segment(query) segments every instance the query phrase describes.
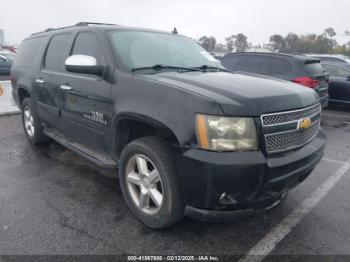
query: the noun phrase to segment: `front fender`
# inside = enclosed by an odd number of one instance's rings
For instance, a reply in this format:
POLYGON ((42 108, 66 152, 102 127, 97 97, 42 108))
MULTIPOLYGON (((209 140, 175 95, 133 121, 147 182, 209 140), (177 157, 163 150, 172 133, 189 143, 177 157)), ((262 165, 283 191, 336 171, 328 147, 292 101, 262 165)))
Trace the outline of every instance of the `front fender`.
POLYGON ((197 147, 197 142, 195 132, 195 117, 197 113, 213 114, 218 115, 223 115, 223 112, 219 104, 205 97, 177 87, 129 74, 119 72, 116 77, 118 79, 117 84, 117 88, 113 89, 113 97, 116 98, 113 111, 114 116, 113 120, 119 119, 125 115, 131 115, 135 117, 140 117, 145 121, 165 127, 173 132, 177 139, 180 147, 197 147))

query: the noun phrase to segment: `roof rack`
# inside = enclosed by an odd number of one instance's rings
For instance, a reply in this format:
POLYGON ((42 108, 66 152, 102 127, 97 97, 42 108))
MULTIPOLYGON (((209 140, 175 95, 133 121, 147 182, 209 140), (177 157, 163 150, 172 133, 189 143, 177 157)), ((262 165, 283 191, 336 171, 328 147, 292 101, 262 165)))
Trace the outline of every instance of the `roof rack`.
POLYGON ((105 23, 88 22, 87 22, 80 22, 75 25, 76 26, 81 26, 96 25, 106 25, 117 26, 117 24, 105 23))
POLYGON ((57 28, 49 28, 43 31, 37 32, 38 33, 34 33, 31 35, 36 35, 42 33, 58 30, 66 29, 71 28, 82 26, 97 25, 102 25, 117 26, 117 24, 105 23, 86 22, 80 22, 72 26, 69 26, 57 28))

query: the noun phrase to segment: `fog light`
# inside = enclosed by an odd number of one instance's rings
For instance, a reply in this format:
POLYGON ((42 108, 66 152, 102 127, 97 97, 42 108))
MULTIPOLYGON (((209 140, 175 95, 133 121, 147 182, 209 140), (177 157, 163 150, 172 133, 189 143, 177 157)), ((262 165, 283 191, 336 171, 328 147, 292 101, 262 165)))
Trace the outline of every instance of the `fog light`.
POLYGON ((225 192, 223 193, 222 193, 219 199, 220 204, 228 205, 229 204, 234 204, 238 202, 229 194, 230 193, 225 192))

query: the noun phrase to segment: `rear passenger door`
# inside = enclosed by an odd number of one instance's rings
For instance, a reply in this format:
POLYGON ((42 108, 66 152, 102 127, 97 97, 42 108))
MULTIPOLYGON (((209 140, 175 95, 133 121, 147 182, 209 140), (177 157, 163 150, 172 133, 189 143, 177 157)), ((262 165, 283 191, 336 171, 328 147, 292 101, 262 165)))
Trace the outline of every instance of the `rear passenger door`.
MULTIPOLYGON (((60 89, 61 117, 63 130, 65 135, 72 140, 102 153, 108 151, 108 146, 106 143, 105 134, 110 126, 112 102, 110 98, 111 90, 111 84, 105 80, 102 76, 74 73, 66 71, 63 79, 61 79, 61 85, 65 87, 60 89)), ((99 65, 107 66, 104 52, 104 48, 98 37, 94 32, 86 31, 82 31, 77 34, 74 41, 69 55, 86 55, 94 57, 99 65)))
POLYGON ((34 87, 34 92, 37 99, 37 106, 41 120, 53 127, 58 128, 60 127, 59 114, 59 88, 61 84, 63 74, 64 62, 69 52, 70 40, 70 33, 63 33, 52 36, 47 47, 40 72, 35 80, 34 87))

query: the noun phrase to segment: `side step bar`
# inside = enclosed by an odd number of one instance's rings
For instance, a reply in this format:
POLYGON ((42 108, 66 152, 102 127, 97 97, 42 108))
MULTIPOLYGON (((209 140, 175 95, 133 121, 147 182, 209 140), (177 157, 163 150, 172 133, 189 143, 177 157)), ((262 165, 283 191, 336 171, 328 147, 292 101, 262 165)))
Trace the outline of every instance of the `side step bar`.
POLYGON ((44 133, 49 137, 62 145, 78 154, 83 157, 89 160, 102 167, 107 168, 116 168, 118 167, 118 163, 114 160, 110 158, 103 154, 94 151, 80 144, 73 142, 70 141, 60 134, 51 129, 44 129, 44 133))

